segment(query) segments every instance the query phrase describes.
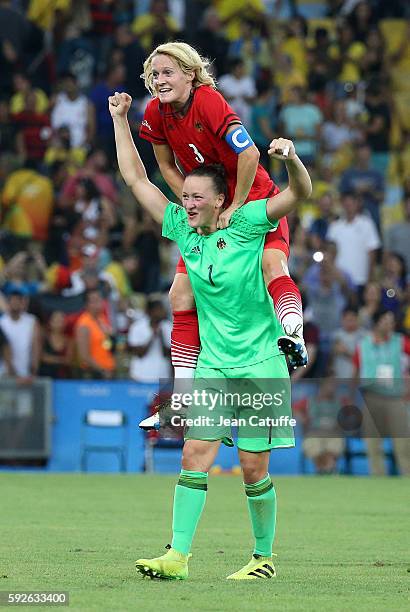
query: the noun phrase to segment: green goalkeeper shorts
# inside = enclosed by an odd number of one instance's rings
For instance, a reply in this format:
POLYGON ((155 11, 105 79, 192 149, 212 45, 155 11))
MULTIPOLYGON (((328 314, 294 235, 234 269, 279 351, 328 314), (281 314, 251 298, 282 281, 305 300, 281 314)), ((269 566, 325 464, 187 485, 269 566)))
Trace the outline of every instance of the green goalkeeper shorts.
POLYGON ((291 412, 290 381, 285 357, 280 354, 258 363, 240 368, 227 368, 217 369, 197 367, 195 374, 193 401, 187 409, 184 438, 211 441, 221 440, 228 446, 233 446, 233 427, 237 432, 237 445, 240 450, 251 452, 261 452, 280 447, 291 447, 295 446, 293 427, 294 423, 291 412))

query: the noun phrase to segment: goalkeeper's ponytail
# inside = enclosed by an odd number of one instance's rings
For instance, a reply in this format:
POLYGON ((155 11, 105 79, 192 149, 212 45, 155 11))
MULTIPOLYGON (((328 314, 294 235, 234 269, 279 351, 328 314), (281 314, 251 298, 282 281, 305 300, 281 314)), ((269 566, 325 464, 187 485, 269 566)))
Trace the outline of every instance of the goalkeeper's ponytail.
POLYGON ((227 180, 225 168, 222 164, 206 164, 197 167, 187 174, 187 176, 209 177, 212 181, 214 186, 215 192, 218 194, 223 194, 227 199, 227 180))

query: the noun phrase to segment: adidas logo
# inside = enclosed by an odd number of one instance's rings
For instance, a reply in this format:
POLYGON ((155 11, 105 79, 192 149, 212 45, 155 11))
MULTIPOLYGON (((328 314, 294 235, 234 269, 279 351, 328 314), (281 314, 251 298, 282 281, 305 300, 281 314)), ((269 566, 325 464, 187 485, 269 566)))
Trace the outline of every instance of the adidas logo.
POLYGON ((270 578, 275 577, 276 573, 273 567, 266 563, 267 564, 263 564, 263 568, 267 569, 257 568, 247 573, 249 575, 261 578, 270 578))

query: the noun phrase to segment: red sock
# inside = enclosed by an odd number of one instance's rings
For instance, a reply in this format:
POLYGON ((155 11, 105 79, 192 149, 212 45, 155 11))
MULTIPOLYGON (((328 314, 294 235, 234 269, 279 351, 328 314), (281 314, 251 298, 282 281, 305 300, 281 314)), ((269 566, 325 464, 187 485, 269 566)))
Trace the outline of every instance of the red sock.
POLYGON ((296 332, 299 336, 303 336, 303 315, 301 295, 293 279, 288 276, 284 275, 272 280, 268 286, 268 291, 273 300, 276 314, 286 334, 291 334, 296 332))
POLYGON ((196 308, 191 310, 179 311, 173 312, 173 327, 171 337, 171 360, 175 370, 175 378, 184 377, 182 371, 180 371, 182 375, 178 377, 178 368, 189 368, 193 370, 196 368, 197 361, 200 350, 199 328, 196 308))

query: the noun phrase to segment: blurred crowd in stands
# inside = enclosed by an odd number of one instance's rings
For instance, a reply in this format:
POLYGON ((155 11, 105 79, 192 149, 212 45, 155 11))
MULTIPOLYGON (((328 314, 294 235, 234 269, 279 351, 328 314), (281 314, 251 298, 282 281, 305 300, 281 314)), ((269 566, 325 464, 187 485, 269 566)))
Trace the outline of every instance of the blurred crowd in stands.
MULTIPOLYGON (((134 97, 130 120, 136 138, 148 94, 140 77, 145 56, 159 43, 172 39, 188 41, 211 60, 220 91, 239 114, 261 152, 261 161, 280 185, 286 180, 280 165, 271 164, 266 152, 269 141, 279 135, 292 139, 311 174, 315 193, 289 220, 291 232, 290 271, 303 293, 310 365, 293 373, 294 379, 324 376, 331 361, 336 377, 350 377, 356 342, 373 325, 373 316, 382 307, 393 313, 397 330, 410 335, 410 49, 410 8, 404 0, 169 0, 0 0, 0 345, 3 373, 29 380, 31 376, 156 379, 169 373, 170 324, 166 293, 172 281, 178 254, 175 245, 162 238, 160 229, 138 206, 119 176, 107 99, 115 91, 126 91, 134 97)), ((137 142, 151 179, 172 197, 158 172, 150 143, 137 142)))

